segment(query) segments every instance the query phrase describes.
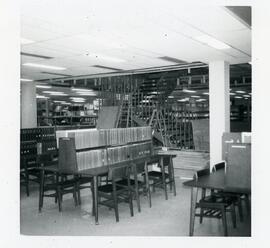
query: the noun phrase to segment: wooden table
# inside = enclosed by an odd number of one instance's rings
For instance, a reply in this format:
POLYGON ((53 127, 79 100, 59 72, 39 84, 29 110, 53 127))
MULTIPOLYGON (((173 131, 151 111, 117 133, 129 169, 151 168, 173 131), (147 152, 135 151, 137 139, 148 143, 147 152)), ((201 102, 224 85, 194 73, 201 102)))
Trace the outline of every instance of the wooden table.
POLYGON ((237 184, 234 182, 228 170, 225 174, 225 170, 218 170, 217 172, 198 178, 198 180, 190 180, 183 183, 186 186, 190 186, 191 188, 191 198, 190 213, 190 217, 189 236, 193 236, 195 216, 195 210, 198 191, 198 188, 203 188, 217 190, 221 190, 225 192, 231 192, 243 194, 250 194, 251 192, 250 177, 249 179, 245 179, 241 178, 241 171, 235 172, 239 174, 239 179, 240 179, 237 184))
MULTIPOLYGON (((94 168, 91 168, 75 172, 72 173, 72 174, 93 177, 93 184, 92 182, 93 190, 93 209, 95 217, 95 222, 97 225, 99 224, 98 219, 98 176, 104 175, 105 174, 109 172, 109 165, 110 167, 114 166, 118 166, 129 163, 132 164, 139 164, 144 162, 147 167, 147 163, 152 161, 161 159, 162 160, 163 155, 154 154, 154 155, 147 157, 135 159, 130 160, 118 163, 108 165, 94 168)), ((39 198, 40 196, 39 205, 39 209, 41 209, 42 203, 43 186, 44 182, 44 176, 45 172, 51 172, 56 174, 60 173, 57 165, 54 165, 50 166, 39 167, 37 168, 41 170, 41 176, 40 191, 39 198)), ((148 178, 145 179, 148 180, 148 178)), ((71 174, 70 172, 68 173, 71 174)))

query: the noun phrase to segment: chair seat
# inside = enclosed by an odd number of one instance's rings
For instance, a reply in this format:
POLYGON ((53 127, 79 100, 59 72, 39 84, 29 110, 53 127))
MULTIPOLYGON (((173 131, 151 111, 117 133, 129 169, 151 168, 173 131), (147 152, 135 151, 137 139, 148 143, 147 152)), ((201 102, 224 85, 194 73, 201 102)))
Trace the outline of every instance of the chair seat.
MULTIPOLYGON (((113 188, 112 184, 105 184, 107 185, 102 185, 98 187, 98 191, 100 192, 107 193, 111 193, 113 192, 113 188)), ((123 187, 116 185, 116 191, 122 190, 123 188, 123 187)))
MULTIPOLYGON (((123 179, 121 180, 116 182, 116 184, 126 186, 128 186, 128 180, 127 179, 123 179)), ((135 185, 135 180, 134 179, 130 179, 130 185, 133 186, 135 185)), ((143 182, 138 180, 138 184, 139 186, 144 184, 143 183, 143 182)))
MULTIPOLYGON (((162 172, 156 171, 150 171, 149 173, 148 171, 148 176, 152 178, 161 178, 162 176, 162 172)), ((165 173, 165 177, 169 177, 169 174, 167 173, 165 173)))
POLYGON ((217 195, 211 195, 207 196, 200 200, 200 202, 216 203, 219 203, 228 205, 232 204, 234 199, 229 197, 224 197, 217 195))

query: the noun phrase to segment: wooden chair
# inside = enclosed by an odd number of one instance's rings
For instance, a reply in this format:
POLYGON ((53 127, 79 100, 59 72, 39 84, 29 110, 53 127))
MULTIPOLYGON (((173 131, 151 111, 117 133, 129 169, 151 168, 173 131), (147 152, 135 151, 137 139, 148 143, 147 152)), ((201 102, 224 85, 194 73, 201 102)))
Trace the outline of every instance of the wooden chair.
MULTIPOLYGON (((245 201, 246 205, 247 205, 249 205, 249 200, 248 195, 235 193, 233 192, 214 191, 212 191, 212 194, 218 196, 216 197, 231 198, 233 201, 234 205, 238 207, 238 210, 241 223, 243 220, 243 216, 242 201, 245 201)), ((221 161, 221 162, 214 165, 212 169, 213 174, 214 173, 219 170, 224 169, 226 169, 226 161, 221 161)), ((248 206, 247 207, 248 211, 249 210, 248 206)))
MULTIPOLYGON (((151 195, 149 183, 148 174, 147 170, 148 170, 147 162, 147 158, 146 157, 145 162, 133 163, 132 165, 130 183, 131 189, 134 193, 137 203, 138 212, 141 212, 140 199, 140 194, 142 194, 147 195, 149 204, 149 207, 151 207, 151 195), (138 176, 143 176, 144 180, 138 180, 138 176)), ((117 185, 124 187, 128 187, 128 181, 127 179, 124 179, 117 181, 117 185)))
POLYGON ((149 164, 149 165, 157 163, 160 167, 160 171, 149 171, 148 174, 149 179, 153 182, 149 184, 153 187, 153 191, 155 191, 155 187, 159 187, 163 189, 165 194, 165 198, 167 201, 168 197, 167 188, 168 183, 170 186, 170 190, 173 190, 174 196, 176 196, 176 190, 174 174, 174 169, 173 165, 172 156, 170 155, 156 155, 158 156, 154 156, 152 160, 149 164))
POLYGON ((39 208, 40 212, 43 205, 43 197, 54 197, 56 202, 58 202, 59 211, 62 211, 62 205, 63 195, 68 194, 73 194, 74 201, 75 205, 81 204, 80 193, 81 185, 87 183, 91 183, 92 178, 83 178, 78 175, 77 159, 76 157, 75 142, 74 138, 59 138, 59 151, 57 164, 58 166, 58 171, 54 173, 54 178, 56 179, 49 183, 48 184, 44 174, 44 170, 42 170, 42 178, 39 208), (45 193, 48 192, 48 194, 45 193))
POLYGON ((130 176, 132 168, 132 164, 123 164, 119 165, 110 165, 109 172, 109 180, 108 184, 98 186, 98 205, 104 205, 110 208, 113 208, 115 211, 116 222, 119 222, 119 218, 118 203, 121 202, 127 202, 129 203, 130 213, 132 217, 134 215, 133 210, 133 205, 132 200, 133 196, 133 192, 130 180, 130 176), (127 186, 120 186, 120 185, 116 183, 122 180, 127 180, 127 186))
MULTIPOLYGON (((196 209, 198 209, 201 211, 197 214, 195 210, 195 217, 199 217, 200 219, 200 223, 202 223, 204 217, 205 218, 215 218, 222 219, 223 226, 224 230, 224 236, 228 236, 227 225, 226 212, 231 212, 232 219, 234 227, 236 226, 236 220, 235 209, 233 203, 233 202, 230 198, 226 198, 218 197, 214 195, 210 194, 207 195, 206 189, 202 187, 201 195, 201 199, 197 202, 196 203, 196 209)), ((200 170, 195 173, 194 177, 197 181, 198 179, 199 178, 210 174, 209 168, 205 168, 207 169, 200 170)))

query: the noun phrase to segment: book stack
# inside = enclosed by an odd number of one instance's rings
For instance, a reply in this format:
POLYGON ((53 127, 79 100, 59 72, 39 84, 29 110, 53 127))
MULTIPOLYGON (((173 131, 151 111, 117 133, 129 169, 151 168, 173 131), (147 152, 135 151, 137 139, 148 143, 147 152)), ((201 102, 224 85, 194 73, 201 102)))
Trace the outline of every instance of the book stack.
POLYGON ((79 152, 77 152, 77 161, 78 169, 79 171, 103 166, 107 164, 107 153, 106 149, 99 149, 97 150, 91 150, 79 152))
POLYGON ((130 158, 133 159, 142 158, 148 156, 152 154, 152 142, 142 142, 144 143, 133 144, 129 145, 130 153, 130 158))
POLYGON ((129 160, 129 145, 124 145, 126 146, 123 146, 107 148, 107 158, 108 164, 112 164, 121 162, 129 160))
POLYGON ((56 142, 55 129, 52 127, 42 127, 40 128, 33 128, 21 129, 21 156, 30 155, 34 155, 48 153, 56 151, 56 142))
POLYGON ((93 129, 69 130, 56 131, 57 142, 60 137, 73 137, 75 140, 75 146, 77 157, 77 162, 79 170, 83 170, 98 167, 105 165, 109 165, 137 158, 142 158, 151 155, 152 151, 152 131, 150 125, 145 127, 118 128, 108 129, 99 129, 101 130, 93 129))

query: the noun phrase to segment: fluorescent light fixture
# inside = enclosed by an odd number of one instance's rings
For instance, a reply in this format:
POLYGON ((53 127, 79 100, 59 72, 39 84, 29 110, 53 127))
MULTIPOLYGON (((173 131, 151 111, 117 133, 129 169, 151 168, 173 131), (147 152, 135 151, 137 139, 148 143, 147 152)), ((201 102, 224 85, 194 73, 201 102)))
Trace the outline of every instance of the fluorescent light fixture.
POLYGON ((92 54, 86 53, 86 57, 87 56, 91 58, 99 59, 108 61, 113 62, 119 63, 126 62, 126 60, 114 57, 112 57, 100 54, 92 54))
POLYGON ((70 97, 70 99, 75 100, 85 100, 85 98, 77 97, 70 97))
POLYGON ((52 88, 52 86, 46 85, 36 85, 36 88, 42 88, 47 89, 52 88))
POLYGON ((26 38, 21 37, 20 42, 22 45, 34 43, 34 41, 26 38))
POLYGON ((196 91, 192 90, 184 89, 183 92, 190 93, 196 93, 196 91))
POLYGON ((245 97, 249 98, 251 96, 249 95, 242 95, 245 97))
POLYGON ((52 94, 66 94, 64 92, 52 91, 43 91, 43 93, 52 94))
POLYGON ((85 100, 75 100, 74 99, 71 101, 78 103, 76 102, 81 103, 85 102, 85 100))
POLYGON ((174 98, 174 96, 168 96, 168 98, 174 98))
POLYGON ((91 89, 77 88, 71 88, 72 91, 80 91, 89 92, 93 92, 93 90, 91 89))
POLYGON ((78 95, 85 96, 95 96, 98 94, 94 92, 77 92, 78 95))
POLYGON ((237 95, 234 93, 228 93, 231 95, 237 95))
POLYGON ((193 95, 190 97, 196 98, 200 98, 200 96, 193 95))
POLYGON ((235 98, 239 99, 243 98, 240 96, 235 96, 235 98))
POLYGON ((143 100, 140 102, 144 103, 148 103, 150 101, 148 100, 143 100))
POLYGON ((49 98, 49 97, 41 95, 36 95, 36 98, 42 99, 46 99, 49 98))
POLYGON ((32 82, 34 80, 30 79, 21 78, 20 81, 25 82, 32 82))
POLYGON ((183 98, 185 99, 180 99, 176 101, 183 102, 189 101, 189 98, 183 98))
POLYGON ((198 102, 207 101, 206 99, 197 99, 199 100, 195 100, 198 102))
POLYGON ((243 91, 236 91, 236 93, 243 93, 243 94, 247 92, 243 91))
POLYGON ((194 37, 194 38, 202 43, 207 44, 207 45, 220 50, 227 49, 231 48, 231 47, 223 42, 220 41, 208 35, 202 35, 200 36, 194 37))
POLYGON ((66 101, 54 100, 55 103, 66 103, 66 101))
POLYGON ((202 93, 205 95, 209 95, 209 93, 207 92, 202 93))
POLYGON ((34 63, 25 63, 22 65, 32 67, 42 68, 56 70, 66 70, 66 68, 62 67, 54 66, 46 65, 34 63))

